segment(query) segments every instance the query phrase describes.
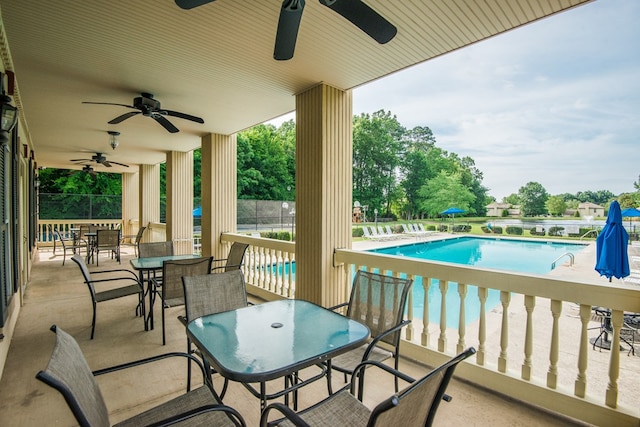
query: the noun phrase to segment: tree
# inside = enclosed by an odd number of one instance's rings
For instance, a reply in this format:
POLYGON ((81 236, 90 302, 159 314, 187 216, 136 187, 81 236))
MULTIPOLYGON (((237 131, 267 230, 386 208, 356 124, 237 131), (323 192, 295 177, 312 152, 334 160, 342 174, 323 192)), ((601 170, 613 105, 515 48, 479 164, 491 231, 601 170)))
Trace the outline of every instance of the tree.
POLYGON ((461 181, 461 175, 458 173, 450 174, 445 171, 441 171, 438 175, 423 186, 420 190, 420 194, 424 198, 421 208, 432 217, 439 215, 443 211, 450 207, 457 207, 468 212, 475 200, 475 196, 461 181))
POLYGON ((546 212, 545 204, 549 196, 547 192, 541 184, 536 182, 530 182, 519 189, 520 208, 523 216, 531 216, 544 215, 546 212))
POLYGON ((548 211, 551 215, 560 216, 566 211, 567 207, 566 203, 561 196, 550 196, 547 200, 545 206, 548 211))
POLYGON ((370 212, 378 208, 380 216, 391 216, 391 205, 401 195, 397 190, 397 178, 402 146, 400 142, 405 130, 391 113, 380 110, 371 115, 363 113, 359 116, 354 117, 353 128, 353 197, 363 205, 368 205, 370 212))
POLYGON ((517 193, 513 193, 508 196, 503 197, 503 203, 507 203, 511 205, 519 205, 520 203, 520 199, 518 194, 517 193))

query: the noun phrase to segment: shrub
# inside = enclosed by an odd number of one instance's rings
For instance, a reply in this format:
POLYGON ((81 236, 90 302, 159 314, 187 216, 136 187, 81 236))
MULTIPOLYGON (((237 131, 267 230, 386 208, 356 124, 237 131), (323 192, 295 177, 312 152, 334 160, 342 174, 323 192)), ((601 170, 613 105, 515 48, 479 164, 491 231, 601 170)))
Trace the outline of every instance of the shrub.
POLYGON ((352 237, 362 237, 364 234, 364 232, 362 228, 360 227, 356 227, 352 229, 352 237))
POLYGON ((448 226, 443 224, 439 225, 438 226, 438 231, 441 232, 447 232, 448 228, 448 226))
MULTIPOLYGON (((562 236, 564 231, 564 227, 553 226, 549 228, 549 233, 548 231, 549 236, 562 236)), ((575 236, 576 235, 572 236, 575 237, 575 236)))
POLYGON ((508 217, 509 215, 509 211, 507 209, 503 209, 505 210, 502 210, 501 216, 504 217, 508 217))
POLYGON ((276 232, 272 231, 267 231, 265 232, 261 232, 261 237, 269 238, 278 240, 287 241, 291 241, 292 239, 291 233, 288 231, 280 231, 276 232))
POLYGON ((510 235, 522 235, 523 233, 523 228, 518 226, 507 226, 506 229, 506 233, 510 235))
POLYGON ((503 230, 501 226, 492 226, 493 233, 496 234, 502 234, 503 232, 503 230))
POLYGON ((492 229, 491 229, 487 226, 481 226, 481 230, 485 233, 492 233, 492 229))
POLYGON ((426 230, 429 231, 434 231, 436 230, 436 226, 432 224, 430 224, 426 226, 426 230))
MULTIPOLYGON (((530 230, 530 234, 536 236, 544 236, 546 233, 544 228, 539 232, 537 231, 537 227, 535 227, 530 230)), ((549 235, 551 235, 551 231, 550 230, 549 235)))
POLYGON ((455 232, 467 232, 471 231, 471 226, 469 225, 464 224, 454 225, 453 230, 455 232))

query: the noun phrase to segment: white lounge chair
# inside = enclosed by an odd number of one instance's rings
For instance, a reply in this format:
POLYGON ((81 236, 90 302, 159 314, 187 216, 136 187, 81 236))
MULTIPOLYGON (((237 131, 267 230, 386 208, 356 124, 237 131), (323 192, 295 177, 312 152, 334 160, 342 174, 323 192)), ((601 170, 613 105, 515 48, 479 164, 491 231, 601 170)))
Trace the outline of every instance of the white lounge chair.
POLYGON ((368 226, 362 226, 363 232, 363 237, 364 239, 373 240, 374 238, 374 237, 370 232, 368 226))
POLYGON ((385 226, 386 234, 389 235, 392 239, 396 239, 400 237, 402 237, 395 233, 394 233, 390 226, 388 225, 385 226))

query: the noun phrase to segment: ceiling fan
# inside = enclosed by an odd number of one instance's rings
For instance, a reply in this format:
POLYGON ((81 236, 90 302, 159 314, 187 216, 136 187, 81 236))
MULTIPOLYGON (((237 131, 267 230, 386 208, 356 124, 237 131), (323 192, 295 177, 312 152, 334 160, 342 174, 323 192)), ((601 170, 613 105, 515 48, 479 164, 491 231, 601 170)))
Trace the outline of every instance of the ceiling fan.
POLYGON ((117 124, 127 119, 139 114, 152 118, 165 128, 169 133, 176 133, 180 130, 172 124, 165 116, 175 117, 184 119, 203 124, 204 120, 202 118, 172 110, 162 109, 160 101, 154 99, 153 94, 142 92, 140 96, 133 99, 133 105, 129 105, 116 103, 98 102, 90 102, 86 101, 82 104, 113 105, 126 107, 139 111, 132 111, 121 115, 108 122, 110 124, 117 124))
POLYGON ((90 174, 94 176, 96 175, 96 173, 94 169, 89 165, 85 165, 82 169, 82 172, 90 174))
MULTIPOLYGON (((319 0, 321 4, 331 9, 355 25, 379 43, 384 44, 393 39, 397 32, 396 27, 361 0, 319 0)), ((274 60, 287 60, 293 57, 300 22, 305 4, 305 0, 284 0, 281 7, 276 36, 274 52, 274 60)), ((216 0, 174 0, 181 9, 191 9, 214 1, 216 0)))
POLYGON ((84 164, 86 169, 88 167, 92 169, 89 163, 93 162, 104 165, 106 167, 112 167, 112 163, 118 165, 125 167, 129 167, 129 165, 117 162, 112 161, 108 161, 106 157, 101 153, 97 153, 89 159, 72 159, 71 162, 77 162, 80 164, 84 164))

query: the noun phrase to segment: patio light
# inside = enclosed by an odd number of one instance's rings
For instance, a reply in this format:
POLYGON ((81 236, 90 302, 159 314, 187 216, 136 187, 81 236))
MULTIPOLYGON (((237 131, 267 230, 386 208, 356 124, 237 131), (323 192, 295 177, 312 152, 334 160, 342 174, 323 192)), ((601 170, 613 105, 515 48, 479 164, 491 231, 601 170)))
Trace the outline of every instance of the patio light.
POLYGON ((11 104, 11 98, 5 94, 4 87, 4 75, 0 72, 0 138, 4 141, 8 141, 8 134, 13 129, 17 122, 18 115, 17 108, 11 104))
POLYGON ((117 138, 120 134, 120 132, 114 131, 108 131, 109 137, 109 143, 113 150, 114 150, 118 147, 119 143, 118 139, 117 138))

